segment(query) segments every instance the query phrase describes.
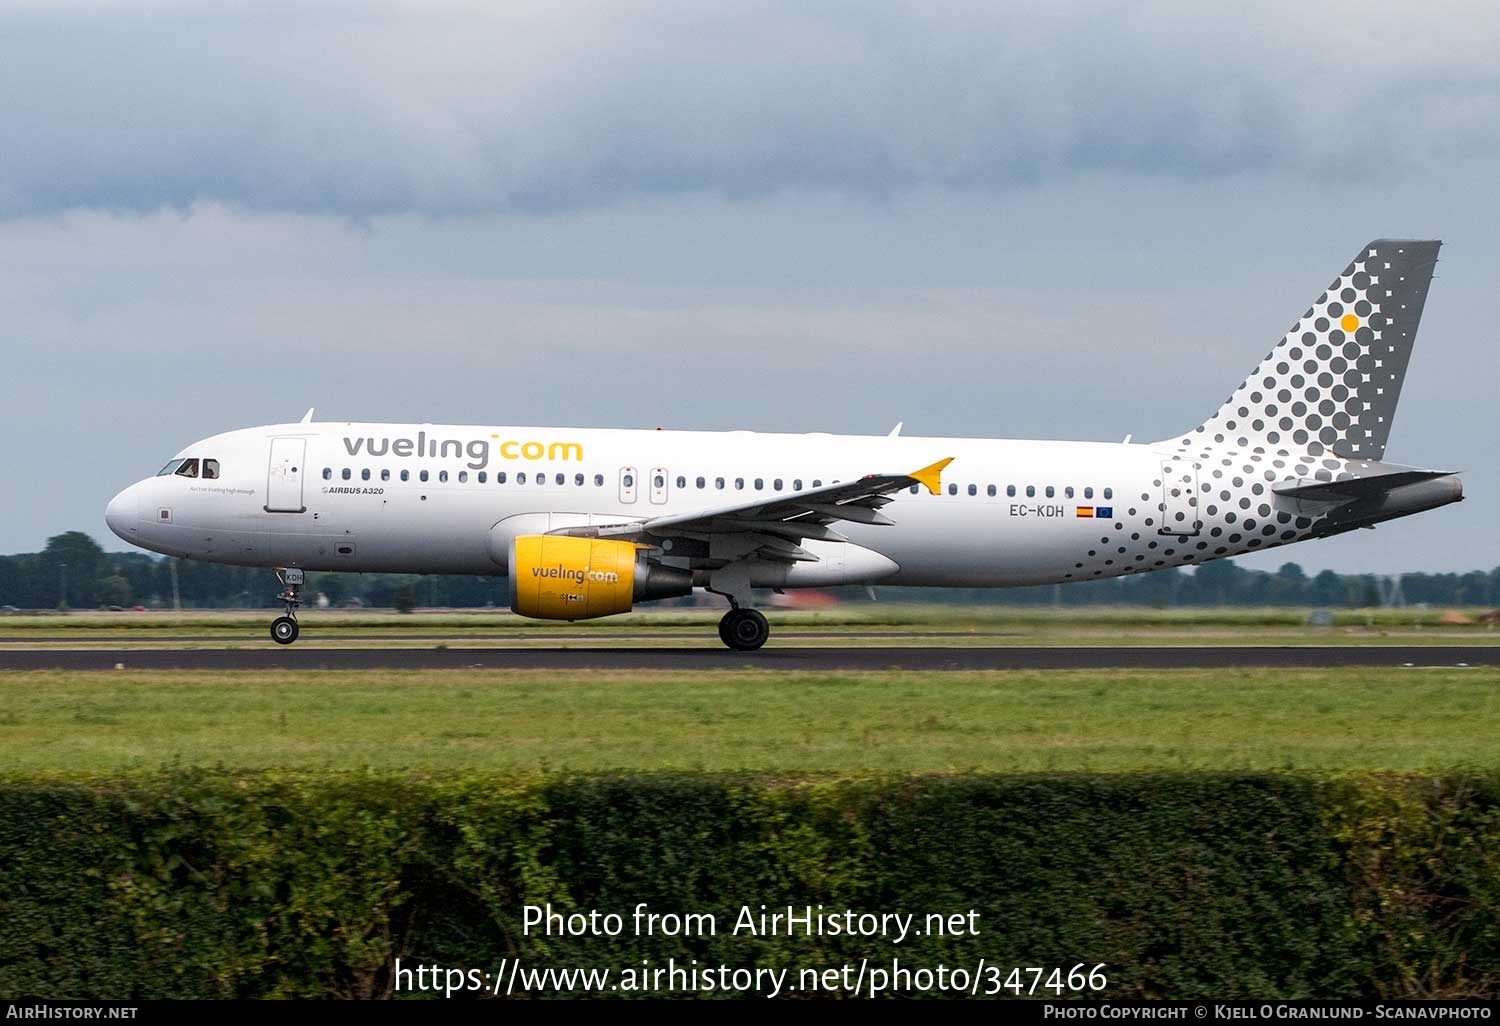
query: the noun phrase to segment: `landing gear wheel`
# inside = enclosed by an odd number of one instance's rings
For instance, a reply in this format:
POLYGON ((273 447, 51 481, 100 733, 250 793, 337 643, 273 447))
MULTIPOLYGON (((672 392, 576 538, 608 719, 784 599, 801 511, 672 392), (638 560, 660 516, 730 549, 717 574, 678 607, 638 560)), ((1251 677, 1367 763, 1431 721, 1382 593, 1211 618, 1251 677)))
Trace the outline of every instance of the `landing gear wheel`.
POLYGON ((769 625, 765 617, 757 610, 745 608, 736 608, 729 611, 720 621, 719 630, 721 639, 729 648, 739 651, 753 651, 763 646, 769 637, 769 625))
POLYGON ((289 616, 282 616, 274 620, 270 628, 270 634, 272 639, 279 644, 288 645, 297 640, 299 633, 299 627, 297 621, 289 616))
POLYGON ((299 626, 295 618, 295 612, 300 603, 301 590, 305 582, 305 574, 301 568, 276 568, 275 573, 284 590, 276 597, 285 604, 285 615, 274 620, 270 628, 270 634, 273 641, 282 645, 288 645, 296 641, 300 632, 299 626))

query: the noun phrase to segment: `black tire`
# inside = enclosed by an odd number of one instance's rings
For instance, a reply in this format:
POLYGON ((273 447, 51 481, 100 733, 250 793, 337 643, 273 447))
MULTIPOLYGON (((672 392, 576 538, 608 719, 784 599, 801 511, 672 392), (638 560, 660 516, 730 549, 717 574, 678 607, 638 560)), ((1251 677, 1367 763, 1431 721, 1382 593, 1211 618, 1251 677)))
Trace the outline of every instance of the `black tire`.
POLYGON ((270 628, 270 633, 272 640, 279 644, 288 645, 296 641, 300 632, 299 626, 296 620, 289 616, 283 616, 274 620, 270 628))
POLYGON ((761 648, 766 642, 769 636, 769 625, 765 617, 755 609, 733 609, 720 622, 720 634, 726 645, 737 651, 752 651, 761 648))

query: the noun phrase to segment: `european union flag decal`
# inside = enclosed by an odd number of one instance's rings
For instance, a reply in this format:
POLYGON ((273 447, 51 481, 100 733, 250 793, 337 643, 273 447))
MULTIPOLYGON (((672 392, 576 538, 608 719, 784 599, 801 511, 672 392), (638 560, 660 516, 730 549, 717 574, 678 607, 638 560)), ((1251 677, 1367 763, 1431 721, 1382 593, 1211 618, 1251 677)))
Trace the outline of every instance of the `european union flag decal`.
POLYGON ((1112 507, 1104 507, 1096 507, 1094 514, 1096 518, 1112 518, 1113 514, 1112 507))

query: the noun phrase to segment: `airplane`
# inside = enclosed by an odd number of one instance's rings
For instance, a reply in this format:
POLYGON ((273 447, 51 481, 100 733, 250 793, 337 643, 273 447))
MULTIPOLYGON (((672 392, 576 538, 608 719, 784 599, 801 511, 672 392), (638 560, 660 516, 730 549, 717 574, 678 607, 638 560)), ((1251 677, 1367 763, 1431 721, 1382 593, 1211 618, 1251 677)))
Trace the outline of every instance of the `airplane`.
POLYGON ((856 585, 995 587, 1078 582, 1187 566, 1363 528, 1462 500, 1457 474, 1383 462, 1387 441, 1441 242, 1380 239, 1365 245, 1215 413, 1196 427, 1153 443, 1001 440, 889 436, 458 425, 314 422, 312 409, 300 422, 229 431, 186 446, 155 475, 126 487, 107 504, 107 526, 130 544, 176 557, 275 569, 285 610, 270 626, 272 640, 287 645, 299 638, 297 611, 308 570, 508 576, 512 611, 533 618, 573 621, 627 612, 637 603, 688 595, 701 588, 728 599, 719 637, 731 650, 758 650, 770 633, 753 591, 856 585))

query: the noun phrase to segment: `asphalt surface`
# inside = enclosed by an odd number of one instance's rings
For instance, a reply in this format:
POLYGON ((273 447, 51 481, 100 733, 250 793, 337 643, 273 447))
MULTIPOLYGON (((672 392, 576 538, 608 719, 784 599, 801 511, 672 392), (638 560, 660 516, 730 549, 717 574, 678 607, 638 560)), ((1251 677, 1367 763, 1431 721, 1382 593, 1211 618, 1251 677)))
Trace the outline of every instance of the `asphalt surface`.
POLYGON ((0 650, 0 670, 90 670, 139 669, 182 670, 456 669, 471 668, 547 670, 708 670, 759 669, 772 671, 1066 669, 1168 669, 1179 668, 1224 669, 1263 667, 1460 667, 1500 665, 1500 647, 1464 646, 1367 646, 1039 647, 958 648, 836 647, 768 647, 755 653, 738 653, 705 644, 704 648, 564 649, 560 648, 416 649, 273 647, 268 643, 264 649, 151 650, 147 649, 0 650))

